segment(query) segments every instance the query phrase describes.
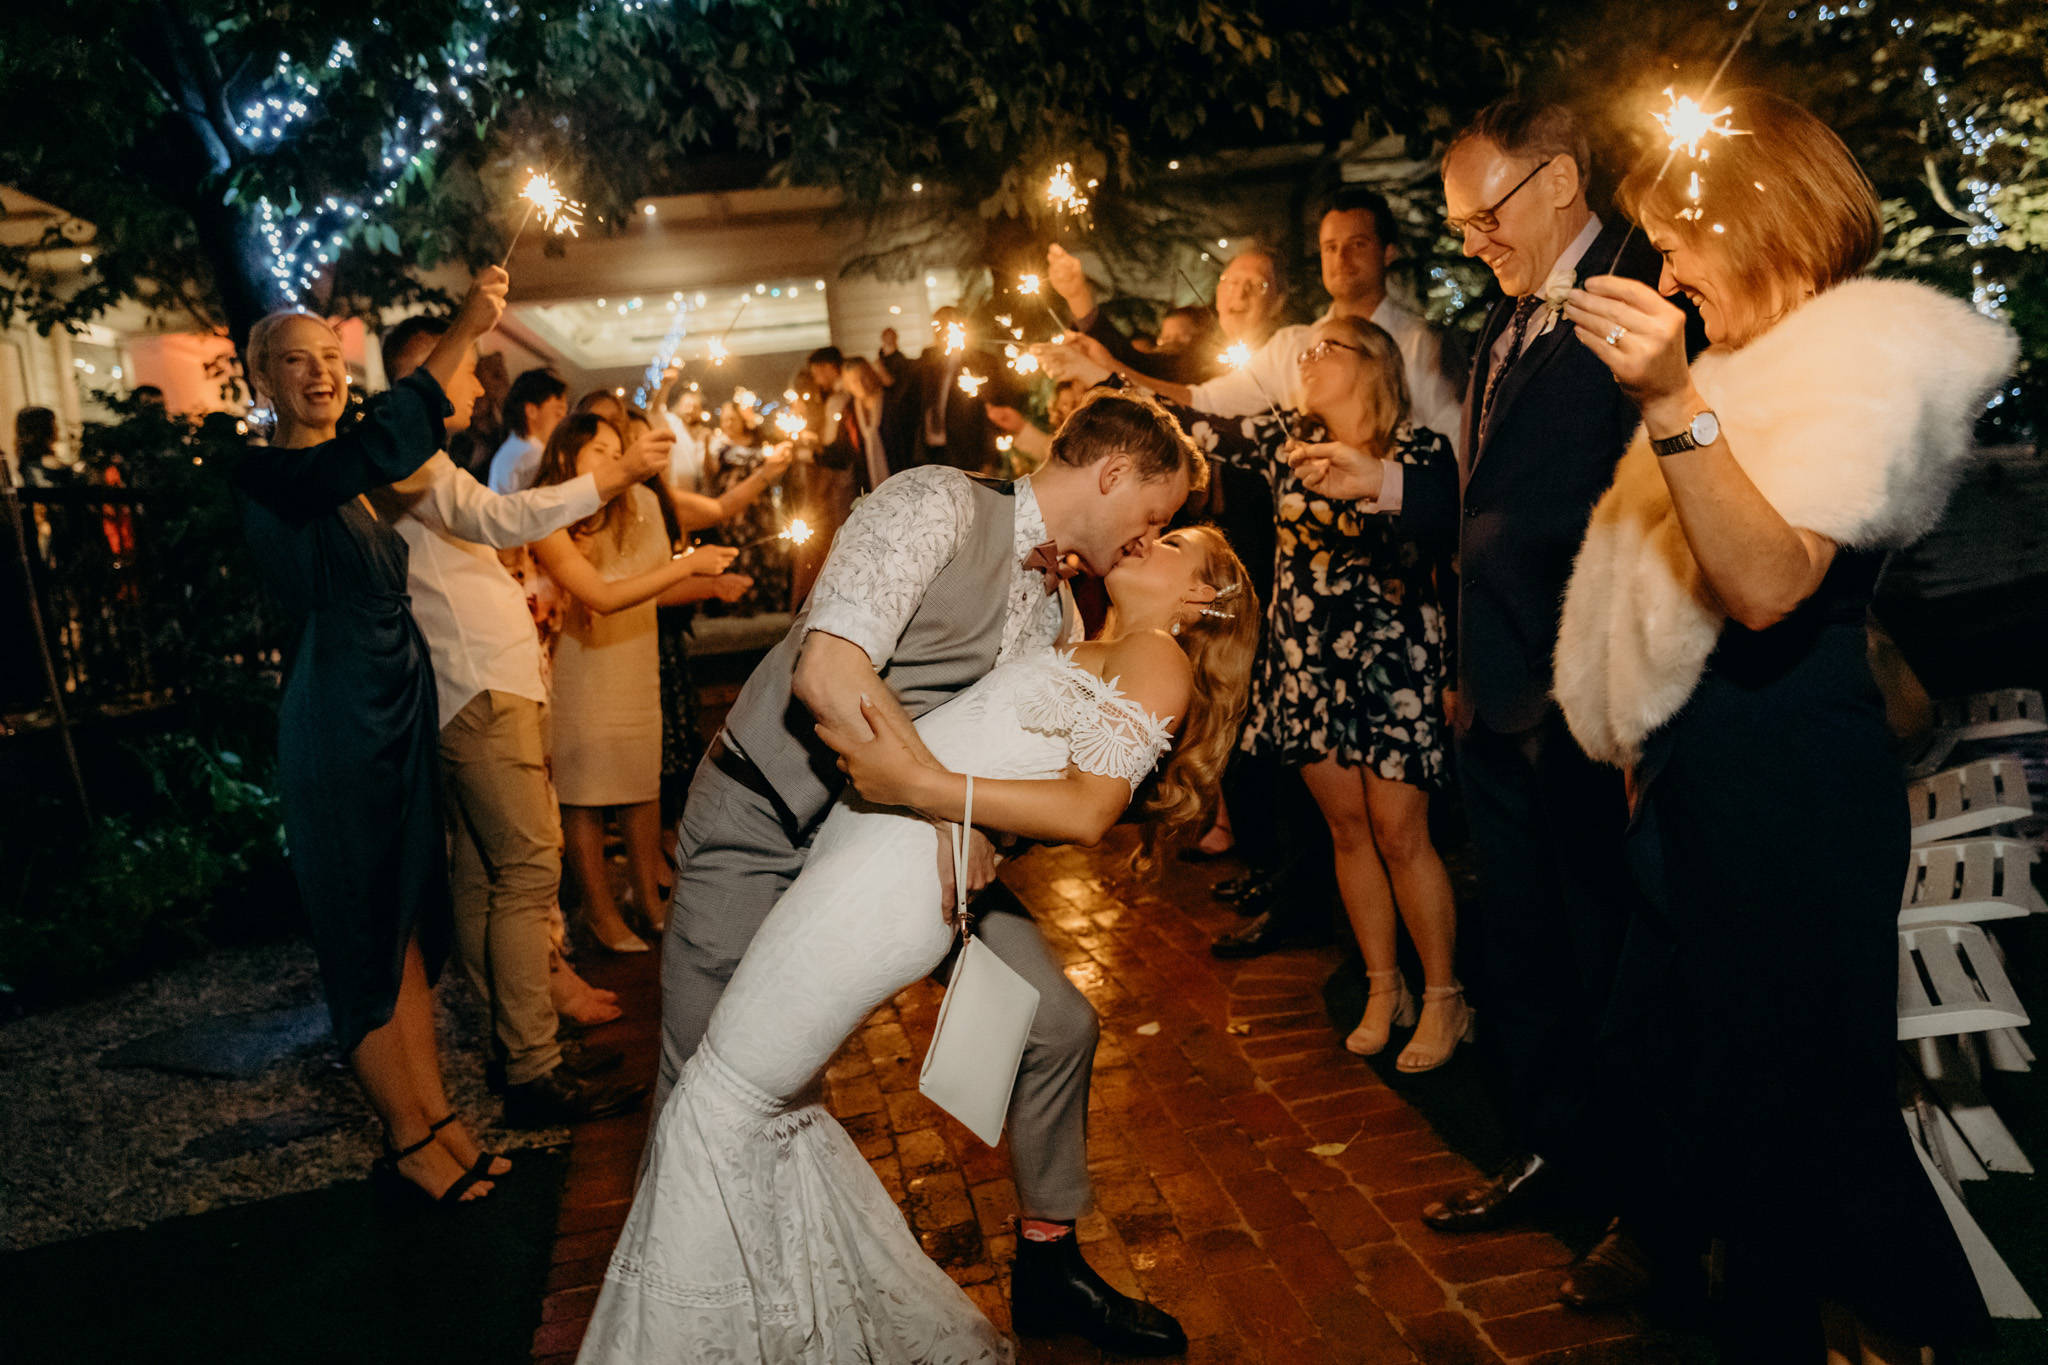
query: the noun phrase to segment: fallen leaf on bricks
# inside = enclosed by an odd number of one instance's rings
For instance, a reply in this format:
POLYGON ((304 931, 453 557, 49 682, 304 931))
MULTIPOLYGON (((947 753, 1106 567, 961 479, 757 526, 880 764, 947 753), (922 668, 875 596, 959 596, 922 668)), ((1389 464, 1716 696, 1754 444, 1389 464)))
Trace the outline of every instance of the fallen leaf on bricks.
POLYGON ((1225 1030, 1227 1034, 1241 1036, 1251 1033, 1251 1026, 1249 1022, 1228 1023, 1225 1030))
POLYGON ((1359 1129, 1355 1131, 1352 1137, 1340 1143, 1323 1143, 1308 1148, 1309 1153, 1316 1156, 1328 1158, 1341 1156, 1358 1137, 1362 1135, 1365 1126, 1362 1122, 1359 1129))
POLYGON ((1161 1026, 1156 1020, 1137 1027, 1135 1033, 1142 1036, 1154 1036, 1160 1032, 1161 1026))

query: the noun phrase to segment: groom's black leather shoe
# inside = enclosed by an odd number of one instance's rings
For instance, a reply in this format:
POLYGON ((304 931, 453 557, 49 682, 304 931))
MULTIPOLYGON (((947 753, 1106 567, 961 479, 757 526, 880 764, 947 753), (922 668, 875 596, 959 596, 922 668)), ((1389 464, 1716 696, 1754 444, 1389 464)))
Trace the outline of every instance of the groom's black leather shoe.
POLYGON ((1108 1353, 1135 1356, 1163 1356, 1184 1353, 1188 1339, 1175 1319, 1152 1304, 1123 1295, 1104 1281, 1083 1259, 1073 1233, 1052 1242, 1035 1242, 1020 1237, 1012 1277, 1012 1325, 1020 1337, 1078 1334, 1108 1353))

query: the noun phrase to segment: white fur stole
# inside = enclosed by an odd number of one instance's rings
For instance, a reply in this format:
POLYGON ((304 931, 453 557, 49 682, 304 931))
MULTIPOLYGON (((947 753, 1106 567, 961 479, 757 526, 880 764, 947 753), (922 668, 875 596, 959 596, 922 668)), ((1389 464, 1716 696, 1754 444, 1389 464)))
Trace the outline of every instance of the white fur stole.
MULTIPOLYGON (((1937 521, 1972 450, 1972 429, 1987 396, 2015 365, 2018 343, 2009 328, 1926 286, 1906 281, 1857 279, 1816 297, 1739 351, 1708 350, 1691 366, 1694 384, 1718 417, 1729 451, 1784 520, 1852 548, 1900 547, 1923 536, 1937 521)), ((1591 757, 1620 767, 1634 765, 1644 740, 1679 711, 1693 691, 1722 630, 1724 615, 1710 602, 1645 432, 1640 427, 1594 513, 1566 591, 1554 664, 1554 693, 1576 738, 1591 757)))

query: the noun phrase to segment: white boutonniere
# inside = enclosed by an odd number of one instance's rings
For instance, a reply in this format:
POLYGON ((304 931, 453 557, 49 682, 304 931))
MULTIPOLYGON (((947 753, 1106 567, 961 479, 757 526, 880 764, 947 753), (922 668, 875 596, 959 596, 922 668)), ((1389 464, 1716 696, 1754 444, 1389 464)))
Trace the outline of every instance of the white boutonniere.
POLYGON ((1545 335, 1554 328, 1562 317, 1569 294, 1576 286, 1576 270, 1559 264, 1549 275, 1541 288, 1540 295, 1545 305, 1545 315, 1543 324, 1537 335, 1545 335))

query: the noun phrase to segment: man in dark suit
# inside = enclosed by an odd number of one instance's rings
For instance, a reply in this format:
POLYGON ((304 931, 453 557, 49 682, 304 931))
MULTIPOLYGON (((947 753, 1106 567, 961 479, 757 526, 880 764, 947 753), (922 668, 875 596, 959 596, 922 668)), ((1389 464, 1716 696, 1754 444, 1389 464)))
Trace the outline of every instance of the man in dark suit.
MULTIPOLYGON (((1481 1034, 1518 1152, 1493 1178, 1425 1208, 1424 1221, 1446 1233, 1489 1228, 1522 1216, 1540 1197, 1574 1196, 1604 1215, 1618 1202, 1599 1182, 1597 1152, 1604 1097, 1592 1082, 1600 1017, 1608 1002, 1631 900, 1621 851, 1627 804, 1620 773, 1594 763, 1576 746, 1551 695, 1552 658, 1564 590, 1594 504, 1607 487, 1639 416, 1633 404, 1545 299, 1548 281, 1613 273, 1656 282, 1660 260, 1638 235, 1616 263, 1626 223, 1604 223, 1587 207, 1587 140, 1569 109, 1510 98, 1485 109, 1444 155, 1443 174, 1450 229, 1492 270, 1505 292, 1480 334, 1464 405, 1457 679, 1453 709, 1461 785, 1486 887, 1486 902, 1465 928, 1473 1000, 1484 1021, 1481 1034)), ((1648 1282, 1644 1259, 1617 1221, 1563 1281, 1561 1298, 1586 1308, 1635 1296, 1648 1282)))

